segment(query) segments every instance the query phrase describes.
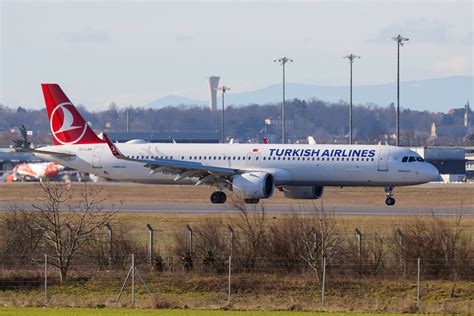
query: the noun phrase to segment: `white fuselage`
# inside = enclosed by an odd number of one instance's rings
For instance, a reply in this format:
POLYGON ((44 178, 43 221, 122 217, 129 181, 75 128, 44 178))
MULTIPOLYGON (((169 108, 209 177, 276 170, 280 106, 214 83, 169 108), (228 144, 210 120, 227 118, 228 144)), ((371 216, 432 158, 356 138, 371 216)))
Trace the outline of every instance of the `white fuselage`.
MULTIPOLYGON (((131 158, 150 159, 158 158, 201 163, 205 165, 252 171, 263 171, 273 174, 276 186, 396 186, 420 184, 435 180, 439 173, 434 166, 424 161, 402 162, 402 157, 420 157, 416 153, 406 148, 383 145, 333 145, 263 144, 170 144, 160 143, 130 144, 122 143, 116 145, 124 155, 131 158)), ((141 162, 120 160, 113 156, 106 143, 98 144, 65 145, 42 147, 41 151, 72 153, 77 156, 67 158, 41 153, 34 154, 43 159, 56 162, 69 167, 108 178, 123 181, 160 184, 195 184, 197 179, 187 178, 174 182, 175 176, 159 173, 150 174, 150 169, 145 167, 141 162)))

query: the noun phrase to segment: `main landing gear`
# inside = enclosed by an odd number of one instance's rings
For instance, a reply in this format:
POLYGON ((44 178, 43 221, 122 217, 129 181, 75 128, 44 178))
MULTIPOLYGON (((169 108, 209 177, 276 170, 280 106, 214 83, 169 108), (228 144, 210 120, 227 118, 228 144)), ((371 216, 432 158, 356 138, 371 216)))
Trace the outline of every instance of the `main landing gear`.
POLYGON ((391 206, 395 204, 395 199, 393 197, 393 187, 391 186, 387 186, 386 188, 385 186, 386 197, 387 195, 386 201, 385 201, 387 206, 391 206))
POLYGON ((221 204, 225 203, 226 199, 227 198, 225 193, 221 191, 216 191, 211 194, 210 199, 211 203, 216 204, 221 204))

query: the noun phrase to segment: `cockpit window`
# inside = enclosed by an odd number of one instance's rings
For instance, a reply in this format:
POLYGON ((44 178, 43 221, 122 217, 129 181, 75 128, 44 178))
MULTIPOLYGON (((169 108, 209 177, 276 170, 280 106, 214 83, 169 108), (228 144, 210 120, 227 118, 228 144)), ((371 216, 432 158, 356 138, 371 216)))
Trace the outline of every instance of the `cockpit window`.
POLYGON ((407 162, 408 161, 408 157, 406 156, 402 158, 402 162, 407 162))
POLYGON ((416 157, 416 160, 420 162, 423 162, 425 160, 421 157, 416 157))
POLYGON ((409 158, 409 162, 413 162, 416 161, 415 157, 411 156, 409 158))

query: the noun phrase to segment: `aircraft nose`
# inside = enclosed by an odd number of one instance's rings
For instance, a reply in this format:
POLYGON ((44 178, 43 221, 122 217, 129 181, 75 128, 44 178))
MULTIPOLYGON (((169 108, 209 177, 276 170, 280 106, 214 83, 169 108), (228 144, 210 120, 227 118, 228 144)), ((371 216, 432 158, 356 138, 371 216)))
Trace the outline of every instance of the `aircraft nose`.
POLYGON ((426 177, 428 182, 435 181, 437 181, 439 178, 439 172, 437 168, 433 165, 429 163, 426 163, 425 170, 426 177))

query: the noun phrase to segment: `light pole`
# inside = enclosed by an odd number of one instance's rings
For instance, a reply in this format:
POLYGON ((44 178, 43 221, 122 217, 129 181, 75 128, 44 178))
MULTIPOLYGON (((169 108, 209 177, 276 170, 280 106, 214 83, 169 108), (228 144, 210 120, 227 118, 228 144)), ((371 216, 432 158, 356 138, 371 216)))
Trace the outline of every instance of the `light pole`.
POLYGON ((396 146, 400 146, 400 107, 399 103, 400 95, 400 83, 399 85, 400 77, 400 46, 403 46, 405 41, 407 41, 410 39, 404 37, 399 34, 395 37, 391 39, 395 40, 397 43, 397 103, 396 124, 396 146))
POLYGON ((353 119, 352 110, 352 65, 355 59, 359 58, 360 60, 360 56, 355 56, 352 53, 342 58, 347 58, 350 62, 350 100, 349 119, 349 143, 353 145, 353 128, 352 123, 353 119))
POLYGON ((218 91, 222 91, 222 113, 221 132, 221 143, 224 143, 225 141, 224 125, 224 121, 225 115, 224 116, 225 106, 225 94, 228 90, 232 90, 224 85, 218 89, 220 90, 218 91))
POLYGON ((281 119, 281 143, 284 144, 285 142, 285 64, 288 62, 293 62, 293 59, 288 58, 284 56, 282 58, 276 59, 275 58, 274 62, 278 62, 282 65, 283 75, 282 96, 281 119))

